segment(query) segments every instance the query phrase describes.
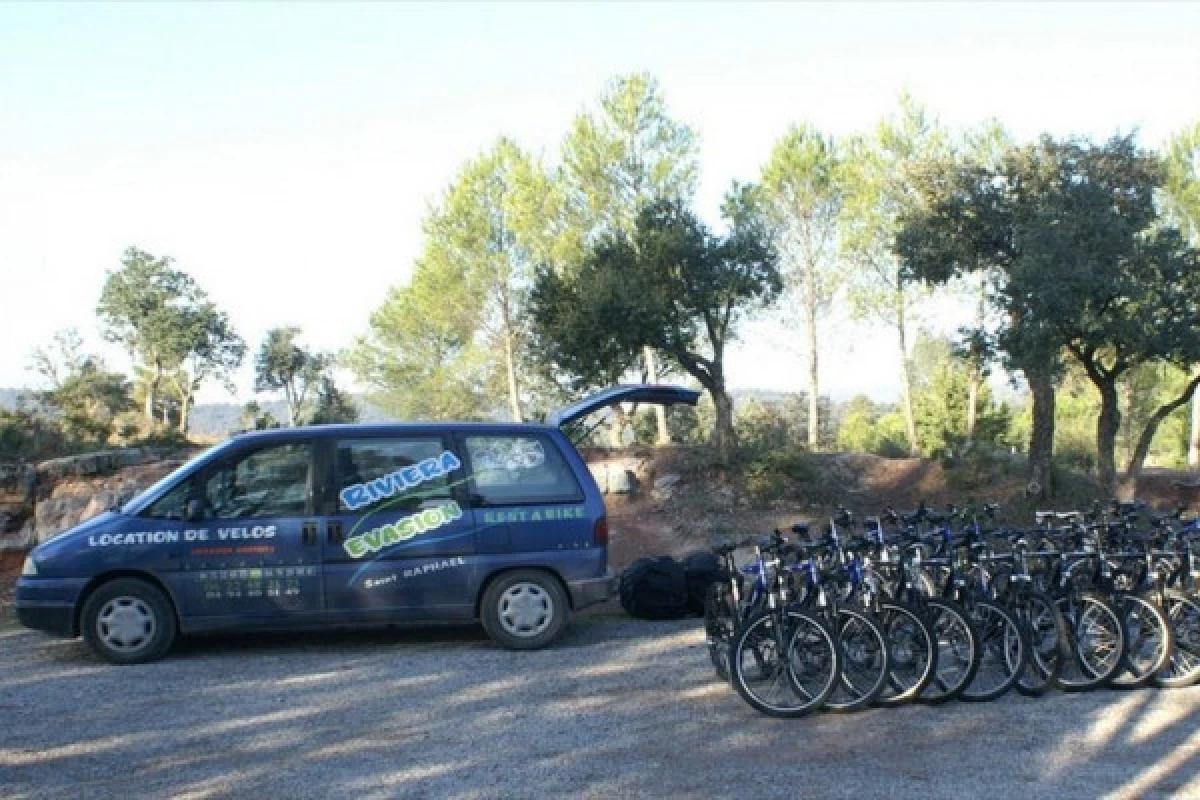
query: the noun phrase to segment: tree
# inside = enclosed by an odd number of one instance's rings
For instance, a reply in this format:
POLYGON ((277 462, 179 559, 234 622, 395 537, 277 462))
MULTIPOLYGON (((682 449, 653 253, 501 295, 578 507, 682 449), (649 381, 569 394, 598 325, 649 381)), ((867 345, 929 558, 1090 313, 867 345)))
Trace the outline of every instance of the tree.
POLYGON ((269 330, 255 359, 256 382, 255 391, 282 391, 287 408, 287 426, 302 424, 302 411, 310 393, 318 387, 330 364, 330 356, 314 352, 298 344, 296 340, 300 332, 298 327, 283 327, 269 330))
POLYGON ((492 398, 502 392, 493 357, 477 336, 485 302, 480 288, 465 281, 460 266, 437 251, 424 253, 416 265, 410 285, 390 289, 381 307, 371 314, 369 335, 359 338, 345 359, 348 366, 361 382, 369 388, 369 400, 380 408, 403 419, 478 419, 493 411, 492 398))
POLYGON ((843 212, 843 165, 838 143, 809 126, 792 127, 776 144, 763 171, 760 184, 762 204, 772 230, 787 298, 797 307, 803 324, 809 373, 807 438, 809 449, 817 450, 819 445, 819 354, 818 321, 828 310, 843 276, 838 263, 838 224, 843 212))
POLYGON ((97 310, 104 326, 104 338, 124 346, 134 360, 145 366, 147 378, 144 412, 147 423, 153 424, 158 390, 176 349, 174 340, 185 309, 195 300, 197 290, 193 280, 186 274, 171 267, 173 259, 156 257, 131 246, 124 252, 121 268, 108 274, 97 310))
POLYGON ((880 122, 872 136, 853 141, 849 147, 846 196, 845 250, 856 270, 850 286, 850 298, 857 317, 880 321, 895 330, 901 371, 901 403, 911 448, 916 455, 917 439, 909 345, 909 334, 913 309, 923 293, 922 285, 912 280, 895 253, 894 245, 901 218, 921 200, 912 187, 913 175, 928 160, 944 157, 948 150, 948 139, 926 112, 907 95, 902 96, 898 114, 880 122))
MULTIPOLYGON (((1167 180, 1162 192, 1168 214, 1185 235, 1193 246, 1200 246, 1200 122, 1174 136, 1168 144, 1166 156, 1167 180)), ((1200 467, 1200 393, 1193 394, 1188 441, 1188 464, 1193 467, 1200 467)))
POLYGON ((177 326, 164 353, 164 361, 174 367, 166 378, 175 392, 179 405, 179 431, 187 435, 190 413, 196 392, 210 379, 220 380, 229 392, 233 394, 232 373, 242 364, 246 348, 244 340, 234 331, 227 314, 221 311, 211 302, 198 298, 194 306, 180 310, 177 326))
POLYGON ((49 388, 37 394, 39 399, 57 413, 57 423, 68 438, 80 442, 105 442, 112 431, 114 418, 131 406, 129 385, 124 375, 107 370, 102 359, 84 351, 82 338, 75 328, 56 332, 52 346, 36 348, 32 356, 32 369, 47 381, 49 388))
MULTIPOLYGON (((998 346, 1014 360, 1047 368, 1065 350, 1081 365, 1101 395, 1101 406, 1096 429, 1097 460, 1102 481, 1116 490, 1115 445, 1120 423, 1118 388, 1122 375, 1139 364, 1162 361, 1184 365, 1200 359, 1200 343, 1195 328, 1200 309, 1200 263, 1175 230, 1161 225, 1153 198, 1163 179, 1159 159, 1137 148, 1131 137, 1116 137, 1101 146, 1081 141, 1057 142, 1045 136, 1038 144, 1012 150, 997 170, 974 165, 951 170, 951 178, 933 178, 930 207, 911 218, 899 245, 916 272, 939 281, 967 267, 978 269, 983 263, 996 268, 997 281, 989 291, 1008 315, 1009 324, 997 338, 998 346)), ((1130 458, 1125 480, 1135 482, 1159 423, 1194 393, 1200 377, 1152 414, 1130 458)), ((1035 406, 1035 437, 1038 426, 1038 388, 1031 377, 1035 406)))
POLYGON ((599 240, 575 271, 569 284, 550 270, 542 270, 535 288, 533 312, 539 335, 562 370, 580 369, 584 381, 599 362, 611 369, 630 363, 644 346, 653 346, 699 382, 713 399, 715 414, 712 442, 723 458, 730 457, 736 444, 732 402, 725 385, 724 360, 726 346, 734 336, 740 315, 752 306, 771 302, 781 289, 781 279, 767 232, 757 223, 760 217, 747 209, 747 190, 734 191, 724 205, 731 232, 725 237, 716 237, 680 204, 664 201, 648 207, 640 214, 633 239, 617 232, 599 240), (586 334, 581 341, 562 338, 564 332, 586 334))
MULTIPOLYGON (((564 192, 568 249, 574 246, 575 253, 567 262, 580 263, 584 250, 602 235, 622 233, 632 240, 640 212, 659 199, 687 204, 695 192, 698 180, 697 143, 693 129, 671 118, 657 81, 647 73, 618 76, 607 85, 595 110, 578 115, 562 147, 562 165, 559 182, 564 192)), ((641 353, 647 378, 656 381, 662 374, 653 350, 645 347, 641 353)), ((659 444, 671 441, 663 407, 655 407, 659 444)), ((619 440, 624 418, 619 415, 614 437, 619 440)))
POLYGON ((308 420, 310 424, 352 423, 359 420, 359 412, 351 397, 339 388, 331 375, 326 374, 321 377, 316 390, 316 400, 314 409, 308 420))

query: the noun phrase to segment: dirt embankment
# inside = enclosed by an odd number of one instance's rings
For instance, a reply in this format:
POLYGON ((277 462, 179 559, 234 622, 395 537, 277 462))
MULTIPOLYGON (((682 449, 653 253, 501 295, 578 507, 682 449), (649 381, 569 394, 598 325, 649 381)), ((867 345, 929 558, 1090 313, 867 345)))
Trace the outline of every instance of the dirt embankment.
MULTIPOLYGON (((912 509, 922 501, 935 508, 951 503, 999 502, 1006 522, 1026 523, 1040 504, 1027 496, 1023 464, 1006 460, 948 467, 940 462, 913 458, 889 459, 863 454, 821 454, 805 456, 795 477, 773 474, 748 475, 747 469, 722 469, 706 450, 677 446, 659 449, 637 448, 626 451, 587 450, 584 454, 607 500, 610 524, 610 564, 618 570, 642 556, 685 554, 723 538, 762 534, 798 521, 822 521, 837 504, 861 514, 874 514, 884 508, 912 509)), ((11 615, 11 591, 29 545, 104 510, 115 499, 142 489, 178 465, 184 454, 175 453, 166 458, 125 455, 40 466, 28 508, 8 515, 9 525, 20 516, 25 546, 0 549, 0 622, 11 615)), ((1138 493, 1163 509, 1183 504, 1200 511, 1200 478, 1183 473, 1150 469, 1144 477, 1138 493)), ((1088 477, 1062 474, 1055 508, 1083 507, 1104 496, 1098 485, 1088 477)))

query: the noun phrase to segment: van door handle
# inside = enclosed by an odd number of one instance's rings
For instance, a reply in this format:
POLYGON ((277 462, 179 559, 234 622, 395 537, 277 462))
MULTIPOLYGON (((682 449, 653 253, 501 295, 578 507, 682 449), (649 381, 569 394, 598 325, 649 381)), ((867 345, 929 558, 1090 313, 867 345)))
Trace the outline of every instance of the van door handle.
POLYGON ((304 545, 313 545, 317 543, 318 539, 318 527, 316 522, 312 521, 305 521, 302 527, 302 537, 304 545))
POLYGON ((328 542, 332 544, 340 544, 343 539, 343 526, 341 521, 330 521, 327 525, 327 534, 328 542))

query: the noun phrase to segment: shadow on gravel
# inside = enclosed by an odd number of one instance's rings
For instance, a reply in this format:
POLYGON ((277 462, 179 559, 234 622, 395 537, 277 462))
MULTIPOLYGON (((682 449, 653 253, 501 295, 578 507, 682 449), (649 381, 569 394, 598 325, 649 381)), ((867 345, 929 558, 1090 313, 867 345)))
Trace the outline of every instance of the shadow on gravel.
POLYGON ((160 664, 118 669, 90 660, 82 646, 25 634, 0 638, 0 797, 244 796, 253 792, 288 797, 458 797, 550 795, 806 796, 1037 797, 1151 796, 1194 792, 1200 765, 1200 690, 1108 692, 1029 699, 1011 696, 991 704, 914 707, 783 721, 758 716, 711 675, 700 622, 651 623, 587 616, 574 623, 563 646, 521 654, 492 646, 477 627, 212 637, 190 640, 160 664))

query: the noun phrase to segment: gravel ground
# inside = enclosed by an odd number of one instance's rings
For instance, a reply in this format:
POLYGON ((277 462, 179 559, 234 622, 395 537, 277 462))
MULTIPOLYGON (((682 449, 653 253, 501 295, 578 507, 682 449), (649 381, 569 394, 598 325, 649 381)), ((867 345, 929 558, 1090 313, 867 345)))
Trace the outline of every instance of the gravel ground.
POLYGON ((165 662, 141 667, 110 667, 94 660, 79 641, 56 640, 9 626, 0 632, 0 798, 205 797, 263 794, 269 797, 524 797, 540 794, 583 796, 777 796, 1062 797, 1200 795, 1200 689, 1005 698, 992 704, 885 710, 784 721, 760 717, 711 675, 699 622, 649 623, 603 614, 578 618, 563 643, 548 651, 515 654, 492 647, 475 629, 208 639, 183 643, 165 662))

